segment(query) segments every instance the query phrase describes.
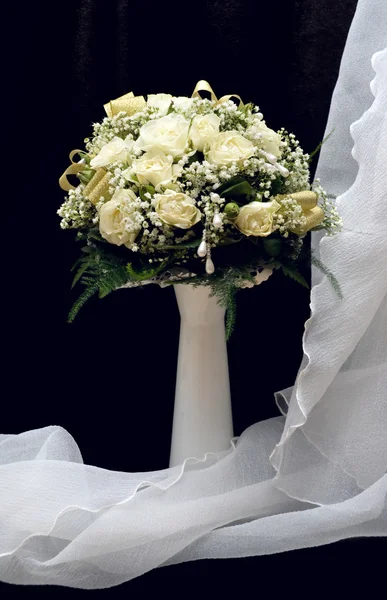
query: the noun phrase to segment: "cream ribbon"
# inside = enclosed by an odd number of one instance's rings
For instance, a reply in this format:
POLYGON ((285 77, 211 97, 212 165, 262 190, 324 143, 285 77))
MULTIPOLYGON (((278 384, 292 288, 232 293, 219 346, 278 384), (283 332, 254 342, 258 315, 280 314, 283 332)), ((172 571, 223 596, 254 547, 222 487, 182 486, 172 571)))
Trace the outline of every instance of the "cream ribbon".
POLYGON ((240 96, 236 94, 231 94, 222 96, 219 101, 211 86, 208 82, 204 80, 200 80, 196 85, 192 94, 192 98, 201 98, 200 92, 205 91, 209 92, 211 96, 211 101, 218 105, 232 98, 237 98, 240 102, 239 106, 245 106, 240 96))
POLYGON ((298 192, 282 195, 278 195, 274 198, 279 201, 287 198, 291 198, 297 201, 300 206, 302 207, 306 221, 305 225, 293 229, 292 232, 298 235, 304 235, 309 231, 322 223, 325 216, 323 209, 321 207, 317 206, 318 196, 315 192, 306 190, 298 192))
POLYGON ((71 164, 65 171, 62 175, 59 180, 59 184, 62 189, 68 191, 75 188, 77 186, 72 185, 68 179, 68 175, 75 175, 81 171, 85 170, 88 167, 83 163, 79 162, 75 162, 73 159, 75 155, 84 153, 82 152, 84 151, 77 149, 71 151, 69 156, 71 164))
POLYGON ((134 96, 133 92, 130 92, 120 97, 110 101, 103 106, 108 117, 112 117, 116 115, 120 112, 125 112, 129 116, 130 116, 142 110, 146 106, 146 102, 143 96, 134 96))

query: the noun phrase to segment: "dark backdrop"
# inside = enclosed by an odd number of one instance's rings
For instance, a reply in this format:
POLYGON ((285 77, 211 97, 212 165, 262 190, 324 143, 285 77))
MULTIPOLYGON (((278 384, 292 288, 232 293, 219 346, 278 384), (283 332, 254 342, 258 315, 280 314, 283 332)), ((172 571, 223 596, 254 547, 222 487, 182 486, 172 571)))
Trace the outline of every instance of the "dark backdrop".
MULTIPOLYGON (((68 151, 81 146, 93 121, 103 118, 103 103, 132 89, 136 95, 161 92, 190 96, 197 79, 208 79, 219 96, 232 92, 258 104, 272 128, 283 126, 297 134, 305 150, 311 151, 322 138, 346 36, 357 0, 289 0, 285 1, 223 0, 167 1, 121 0, 58 1, 12 4, 2 29, 12 34, 4 59, 8 87, 4 97, 3 123, 9 130, 6 162, 14 177, 3 175, 12 185, 2 204, 7 213, 2 220, 3 248, 3 387, 8 388, 2 404, 0 432, 10 433, 57 424, 67 429, 77 440, 86 463, 110 469, 131 471, 154 470, 167 466, 171 430, 179 321, 173 291, 148 286, 143 289, 118 291, 102 301, 91 301, 73 325, 66 324, 66 314, 74 297, 70 290, 70 268, 77 255, 72 233, 61 232, 56 212, 64 197, 56 182, 68 163, 68 151)), ((301 357, 302 328, 309 311, 309 292, 277 274, 261 287, 239 293, 237 329, 229 345, 235 433, 240 434, 249 424, 278 414, 272 393, 293 384, 301 357)), ((207 561, 160 569, 108 593, 143 591, 163 582, 169 586, 178 577, 235 578, 289 567, 351 562, 360 557, 363 563, 370 552, 378 557, 378 541, 355 540, 315 549, 252 559, 225 561, 207 561)), ((2 596, 32 591, 0 584, 2 596)), ((57 588, 55 594, 84 593, 57 588)), ((39 594, 51 594, 48 588, 40 588, 39 594)))

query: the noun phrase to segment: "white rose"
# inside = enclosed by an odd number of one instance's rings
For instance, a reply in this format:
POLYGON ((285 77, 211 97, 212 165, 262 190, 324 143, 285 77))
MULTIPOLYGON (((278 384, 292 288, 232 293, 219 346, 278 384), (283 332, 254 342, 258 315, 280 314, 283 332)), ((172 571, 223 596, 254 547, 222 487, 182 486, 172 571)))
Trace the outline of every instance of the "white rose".
POLYGON ((138 212, 133 202, 138 199, 132 190, 117 189, 114 194, 111 200, 102 205, 99 212, 99 228, 101 236, 109 242, 119 246, 124 245, 130 249, 140 230, 140 226, 136 218, 138 212))
POLYGON ((255 154, 255 147, 253 143, 245 138, 237 131, 232 130, 222 132, 216 135, 208 145, 204 148, 206 160, 211 163, 221 166, 222 165, 229 165, 234 162, 242 161, 249 158, 255 154))
POLYGON ((245 236, 258 236, 265 237, 271 234, 273 230, 273 216, 280 208, 280 204, 275 200, 268 202, 262 202, 254 201, 242 207, 234 224, 245 236))
POLYGON ((164 194, 159 194, 155 195, 155 209, 161 220, 162 221, 167 224, 182 229, 188 229, 200 221, 201 217, 201 213, 196 207, 194 201, 187 195, 183 193, 179 193, 168 189, 164 194))
POLYGON ((280 145, 281 139, 280 135, 273 130, 267 127, 266 123, 263 121, 257 121, 247 132, 252 135, 257 146, 264 151, 274 155, 275 157, 279 158, 281 154, 280 145))
POLYGON ((148 121, 141 127, 139 137, 134 145, 135 150, 148 151, 155 148, 174 157, 184 154, 188 143, 188 139, 189 121, 185 119, 182 115, 175 114, 171 114, 160 118, 148 121))
POLYGON ((129 160, 129 153, 133 147, 134 142, 130 135, 124 140, 118 137, 114 137, 111 141, 104 145, 96 157, 95 157, 90 161, 90 165, 93 169, 96 168, 103 167, 116 162, 125 162, 129 160))
POLYGON ((203 152, 205 145, 210 143, 215 136, 219 133, 220 122, 220 118, 213 113, 203 115, 197 115, 193 118, 189 134, 191 140, 196 150, 203 152))
MULTIPOLYGON (((154 186, 155 188, 161 185, 166 186, 179 176, 182 170, 181 166, 173 164, 173 159, 171 155, 167 156, 156 148, 142 155, 143 156, 137 160, 133 160, 131 171, 136 175, 139 183, 143 185, 150 184, 154 186)), ((125 172, 123 174, 125 177, 125 172)))
POLYGON ((165 94, 162 93, 158 94, 151 94, 147 96, 147 105, 150 107, 156 108, 162 116, 166 115, 172 100, 172 96, 169 94, 165 94))
POLYGON ((183 97, 175 97, 174 96, 173 101, 174 106, 178 109, 184 110, 189 110, 191 107, 194 100, 193 98, 183 97))

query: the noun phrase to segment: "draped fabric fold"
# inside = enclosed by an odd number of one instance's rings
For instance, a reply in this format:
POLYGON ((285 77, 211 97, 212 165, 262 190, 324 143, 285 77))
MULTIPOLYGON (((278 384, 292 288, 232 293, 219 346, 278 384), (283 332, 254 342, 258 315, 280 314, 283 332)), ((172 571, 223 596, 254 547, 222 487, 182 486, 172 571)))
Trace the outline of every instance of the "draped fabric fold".
POLYGON ((335 130, 322 152, 317 173, 329 190, 339 195, 338 202, 344 222, 344 232, 333 238, 314 237, 313 244, 324 263, 338 277, 345 299, 338 299, 325 277, 315 275, 311 298, 311 316, 306 325, 303 345, 305 354, 294 387, 276 395, 283 416, 252 425, 227 452, 189 459, 179 467, 148 473, 113 472, 83 464, 80 452, 71 435, 59 427, 49 427, 16 435, 0 435, 0 581, 25 584, 54 584, 90 589, 112 587, 159 566, 199 559, 251 556, 321 545, 350 537, 387 535, 387 268, 387 52, 386 43, 387 5, 384 0, 360 0, 348 38, 326 130, 335 130))

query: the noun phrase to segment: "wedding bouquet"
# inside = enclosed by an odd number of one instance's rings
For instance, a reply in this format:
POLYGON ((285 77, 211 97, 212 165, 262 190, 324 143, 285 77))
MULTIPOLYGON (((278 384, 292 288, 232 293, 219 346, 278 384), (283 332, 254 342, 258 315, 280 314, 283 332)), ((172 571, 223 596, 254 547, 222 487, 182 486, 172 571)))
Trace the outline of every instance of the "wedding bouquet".
POLYGON ((208 82, 200 81, 191 98, 159 94, 136 97, 130 93, 105 105, 107 116, 99 123, 93 124, 93 135, 85 141, 85 150, 75 150, 69 155, 72 163, 60 179, 61 187, 69 192, 59 211, 62 229, 78 229, 77 237, 85 242, 74 279, 86 287, 70 311, 69 320, 73 320, 80 307, 96 292, 102 298, 115 289, 153 283, 164 285, 178 282, 209 286, 226 308, 232 308, 236 290, 259 283, 277 269, 304 285, 308 285, 297 267, 306 255, 303 242, 308 230, 324 229, 330 235, 340 230, 341 221, 333 202, 318 182, 311 184, 309 169, 310 156, 304 153, 295 136, 284 129, 276 131, 269 128, 257 106, 246 104, 237 96, 224 96, 218 100, 208 82), (69 175, 77 175, 80 184, 73 186, 68 180, 69 175), (203 89, 210 93, 210 99, 200 97, 203 89))

